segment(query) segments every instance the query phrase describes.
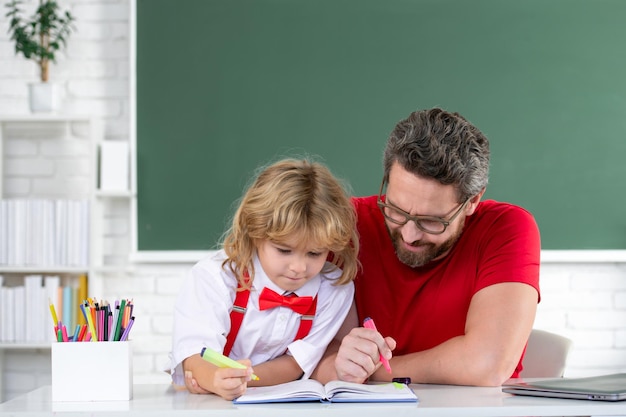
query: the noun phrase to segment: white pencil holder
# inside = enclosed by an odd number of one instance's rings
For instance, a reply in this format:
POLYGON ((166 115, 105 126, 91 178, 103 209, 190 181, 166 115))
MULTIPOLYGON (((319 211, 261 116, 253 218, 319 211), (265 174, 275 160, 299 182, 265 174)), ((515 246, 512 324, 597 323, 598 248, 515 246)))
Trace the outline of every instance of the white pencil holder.
POLYGON ((132 376, 132 350, 130 341, 106 342, 56 342, 52 344, 51 354, 52 362, 52 401, 117 401, 130 400, 132 396, 133 385, 132 376))

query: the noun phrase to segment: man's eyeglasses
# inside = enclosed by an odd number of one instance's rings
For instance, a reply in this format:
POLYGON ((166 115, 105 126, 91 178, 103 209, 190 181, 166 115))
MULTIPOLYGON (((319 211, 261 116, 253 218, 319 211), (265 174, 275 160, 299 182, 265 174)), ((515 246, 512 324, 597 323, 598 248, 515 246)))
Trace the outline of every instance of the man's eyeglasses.
POLYGON ((404 225, 409 221, 413 221, 420 230, 426 233, 437 235, 444 233, 449 225, 455 220, 465 207, 470 200, 469 198, 463 203, 460 206, 450 218, 446 219, 434 216, 414 216, 382 200, 382 194, 385 184, 384 180, 382 181, 379 193, 377 203, 385 218, 391 222, 398 225, 404 225))

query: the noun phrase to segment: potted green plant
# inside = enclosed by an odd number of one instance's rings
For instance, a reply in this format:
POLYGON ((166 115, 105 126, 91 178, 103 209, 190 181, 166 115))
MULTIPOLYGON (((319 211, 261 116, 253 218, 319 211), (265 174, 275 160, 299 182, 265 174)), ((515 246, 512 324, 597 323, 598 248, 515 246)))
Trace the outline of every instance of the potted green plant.
POLYGON ((56 109, 56 95, 54 91, 54 84, 49 82, 49 67, 51 62, 55 62, 55 53, 66 45, 66 41, 74 28, 73 23, 76 19, 67 11, 62 11, 55 0, 39 0, 39 4, 34 14, 29 19, 23 18, 22 0, 12 0, 5 5, 10 11, 5 15, 9 18, 9 32, 11 36, 11 40, 15 41, 15 54, 21 54, 26 58, 36 62, 40 71, 40 83, 33 83, 29 86, 31 111, 51 111, 56 109))

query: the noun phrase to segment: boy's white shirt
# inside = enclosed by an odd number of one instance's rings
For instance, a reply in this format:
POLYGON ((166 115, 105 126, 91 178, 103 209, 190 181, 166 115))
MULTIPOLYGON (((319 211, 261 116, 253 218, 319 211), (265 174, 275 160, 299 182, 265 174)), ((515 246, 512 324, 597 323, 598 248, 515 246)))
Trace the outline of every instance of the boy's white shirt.
MULTIPOLYGON (((345 285, 331 285, 342 274, 338 269, 323 276, 318 275, 306 282, 304 286, 295 292, 299 296, 317 296, 316 316, 309 334, 303 340, 293 341, 300 324, 300 315, 285 306, 262 311, 258 307, 259 295, 264 286, 281 294, 285 292, 268 279, 256 255, 253 261, 255 273, 246 312, 230 355, 233 360, 250 358, 253 366, 282 355, 288 348, 288 354, 292 355, 304 372, 303 378, 308 378, 321 358, 326 348, 343 322, 353 301, 354 287, 352 283, 345 285)), ((199 352, 205 346, 222 353, 230 327, 230 314, 236 295, 237 282, 232 273, 225 271, 221 265, 226 256, 222 250, 199 261, 189 272, 179 294, 174 313, 173 346, 170 356, 173 382, 178 385, 183 385, 182 360, 199 352)))

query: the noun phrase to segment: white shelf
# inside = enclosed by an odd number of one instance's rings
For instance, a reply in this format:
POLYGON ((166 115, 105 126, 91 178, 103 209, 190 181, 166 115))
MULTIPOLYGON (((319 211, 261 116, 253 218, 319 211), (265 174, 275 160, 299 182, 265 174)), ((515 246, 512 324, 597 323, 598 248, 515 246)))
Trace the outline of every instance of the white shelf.
MULTIPOLYGON (((132 189, 127 191, 103 191, 98 189, 98 158, 100 145, 104 139, 104 127, 102 121, 92 117, 81 115, 49 114, 28 114, 24 115, 0 115, 0 198, 66 198, 70 199, 83 198, 89 200, 89 264, 84 266, 44 265, 0 265, 0 274, 7 276, 14 285, 20 278, 30 274, 76 276, 87 274, 89 295, 99 295, 104 286, 102 280, 103 275, 109 273, 123 273, 133 270, 128 266, 106 265, 104 253, 104 218, 111 203, 117 204, 120 200, 128 200, 129 208, 136 193, 132 189), (64 192, 63 181, 57 182, 58 189, 54 197, 47 195, 41 195, 34 191, 25 196, 7 194, 4 185, 4 167, 5 141, 9 139, 14 140, 34 140, 44 142, 49 138, 45 135, 37 134, 35 139, 30 136, 31 130, 35 132, 46 132, 50 123, 51 139, 56 140, 88 140, 89 155, 83 153, 75 157, 89 159, 89 171, 78 171, 78 175, 82 175, 82 181, 88 181, 88 189, 82 188, 80 194, 70 189, 64 192)), ((2 380, 4 361, 4 352, 8 350, 27 350, 50 349, 51 341, 30 342, 26 341, 4 342, 0 341, 0 403, 2 399, 2 380)), ((29 181, 33 181, 34 176, 26 176, 29 181)), ((134 150, 131 148, 131 162, 134 150)), ((80 147, 84 146, 85 142, 80 142, 80 147)))
POLYGON ((51 349, 51 342, 0 342, 0 349, 7 350, 21 350, 42 349, 51 349))
POLYGON ((88 116, 80 115, 50 114, 43 114, 7 115, 0 115, 0 123, 36 123, 59 122, 63 123, 68 122, 89 122, 94 119, 88 116))
MULTIPOLYGON (((92 117, 81 115, 47 114, 28 114, 26 115, 0 115, 0 198, 83 198, 89 200, 89 264, 81 266, 47 265, 0 265, 0 274, 11 275, 13 281, 29 274, 76 276, 88 274, 89 295, 97 295, 103 288, 102 275, 106 273, 124 272, 128 266, 106 266, 103 246, 104 232, 104 217, 109 204, 114 201, 123 200, 131 201, 136 192, 130 191, 103 191, 98 189, 98 149, 104 138, 104 127, 102 121, 92 117), (63 189, 63 181, 57 183, 59 197, 41 196, 34 191, 25 197, 14 195, 7 195, 4 186, 4 165, 5 140, 34 140, 44 142, 49 139, 44 135, 39 135, 34 139, 30 135, 30 129, 37 132, 46 132, 48 125, 55 134, 50 136, 54 140, 81 140, 81 147, 85 145, 84 140, 88 141, 89 154, 83 153, 76 158, 88 158, 89 171, 78 171, 82 181, 88 181, 88 189, 82 188, 78 194, 69 188, 66 194, 63 189)), ((49 348, 49 343, 27 342, 0 342, 0 349, 33 348, 49 348)), ((2 362, 0 357, 0 381, 2 373, 2 362)), ((0 383, 0 394, 2 390, 0 383)))
POLYGON ((41 266, 22 266, 0 265, 0 273, 23 274, 45 273, 72 274, 88 273, 91 267, 87 266, 81 266, 77 267, 65 266, 53 266, 55 265, 47 266, 43 265, 41 266))

